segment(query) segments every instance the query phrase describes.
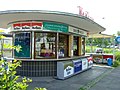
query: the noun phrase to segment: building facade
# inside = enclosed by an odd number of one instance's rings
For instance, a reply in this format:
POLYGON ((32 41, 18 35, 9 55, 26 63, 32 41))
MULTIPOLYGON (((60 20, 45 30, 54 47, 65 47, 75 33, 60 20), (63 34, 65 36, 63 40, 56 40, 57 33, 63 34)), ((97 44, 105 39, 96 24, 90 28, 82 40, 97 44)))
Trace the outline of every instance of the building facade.
POLYGON ((57 76, 60 78, 64 79, 64 77, 72 76, 75 72, 75 68, 76 62, 79 62, 79 68, 78 72, 85 70, 89 68, 89 64, 88 60, 89 56, 85 56, 85 37, 89 34, 97 33, 106 30, 103 27, 86 17, 77 15, 75 14, 61 12, 43 11, 37 11, 33 10, 35 11, 6 11, 0 12, 0 17, 3 21, 2 23, 0 20, 1 27, 4 28, 8 28, 13 35, 13 41, 14 45, 20 45, 22 48, 20 52, 13 51, 13 57, 19 60, 22 60, 22 67, 21 67, 17 69, 17 73, 24 76, 57 76), (62 68, 64 68, 63 71, 65 72, 61 72, 62 68), (61 74, 59 73, 63 73, 63 77, 61 74), (83 64, 86 63, 86 65, 83 64), (81 67, 80 65, 81 62, 81 67))

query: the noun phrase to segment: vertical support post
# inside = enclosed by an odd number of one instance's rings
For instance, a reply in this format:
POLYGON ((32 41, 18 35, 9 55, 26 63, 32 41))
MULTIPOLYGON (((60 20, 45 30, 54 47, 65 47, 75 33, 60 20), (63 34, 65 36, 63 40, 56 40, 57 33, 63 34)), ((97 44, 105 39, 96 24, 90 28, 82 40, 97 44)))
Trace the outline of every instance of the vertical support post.
POLYGON ((113 61, 115 61, 115 39, 113 35, 113 61))
POLYGON ((91 38, 91 45, 90 43, 91 49, 91 53, 93 53, 93 38, 91 38))
POLYGON ((1 52, 1 57, 3 57, 3 39, 1 39, 1 51, 0 54, 1 52))
POLYGON ((36 37, 34 36, 34 32, 32 31, 31 39, 32 39, 32 42, 30 43, 30 45, 32 49, 31 49, 32 50, 32 60, 34 60, 34 51, 35 51, 34 48, 35 46, 34 38, 36 37), (33 44, 32 44, 33 43, 33 44))
POLYGON ((69 56, 72 57, 73 57, 73 35, 69 35, 69 49, 68 47, 69 52, 69 56))
POLYGON ((59 58, 58 53, 59 55, 59 44, 58 46, 59 38, 59 33, 57 33, 57 37, 56 44, 56 50, 57 60, 59 58))
POLYGON ((82 55, 82 37, 79 37, 78 42, 78 54, 79 56, 82 55))

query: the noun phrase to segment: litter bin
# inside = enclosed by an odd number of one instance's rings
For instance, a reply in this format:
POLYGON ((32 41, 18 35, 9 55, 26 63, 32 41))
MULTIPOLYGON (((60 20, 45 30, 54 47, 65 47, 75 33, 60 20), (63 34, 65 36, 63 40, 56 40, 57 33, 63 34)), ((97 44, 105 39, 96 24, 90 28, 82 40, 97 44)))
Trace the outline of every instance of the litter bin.
POLYGON ((111 58, 107 58, 107 63, 110 67, 113 63, 111 58))

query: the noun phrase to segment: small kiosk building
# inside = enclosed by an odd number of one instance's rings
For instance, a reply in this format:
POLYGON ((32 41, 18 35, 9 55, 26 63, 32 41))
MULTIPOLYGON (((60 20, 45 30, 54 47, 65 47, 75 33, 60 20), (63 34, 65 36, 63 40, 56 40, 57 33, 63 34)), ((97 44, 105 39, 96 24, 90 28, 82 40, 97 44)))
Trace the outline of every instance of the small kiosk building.
POLYGON ((0 12, 0 27, 9 29, 13 35, 13 41, 14 45, 20 45, 22 48, 22 52, 21 50, 18 54, 15 50, 13 53, 13 57, 19 60, 22 60, 22 67, 18 68, 17 71, 18 74, 26 76, 56 76, 61 79, 63 79, 72 75, 80 72, 89 68, 90 66, 89 57, 85 55, 85 36, 86 38, 88 34, 91 34, 101 32, 105 30, 105 28, 104 28, 92 20, 88 19, 87 17, 69 13, 50 11, 31 10, 27 10, 21 11, 23 10, 18 10, 16 11, 4 11, 0 12))

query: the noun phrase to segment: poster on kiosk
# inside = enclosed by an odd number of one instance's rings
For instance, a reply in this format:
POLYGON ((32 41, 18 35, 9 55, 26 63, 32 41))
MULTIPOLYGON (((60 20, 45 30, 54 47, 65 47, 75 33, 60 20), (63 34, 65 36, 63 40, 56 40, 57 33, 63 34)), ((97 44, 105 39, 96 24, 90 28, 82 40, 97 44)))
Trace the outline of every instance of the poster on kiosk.
POLYGON ((58 79, 64 79, 73 75, 74 73, 74 69, 72 61, 59 61, 61 62, 57 62, 57 75, 58 79))
POLYGON ((70 61, 69 63, 64 63, 64 77, 67 77, 72 75, 74 70, 73 65, 70 61))
POLYGON ((88 62, 87 58, 81 58, 82 62, 82 70, 86 70, 88 67, 88 62))
POLYGON ((82 62, 79 58, 78 60, 73 60, 74 72, 74 74, 79 73, 81 70, 82 72, 82 62))
POLYGON ((93 58, 91 57, 86 58, 88 59, 88 68, 91 68, 93 65, 93 58))

